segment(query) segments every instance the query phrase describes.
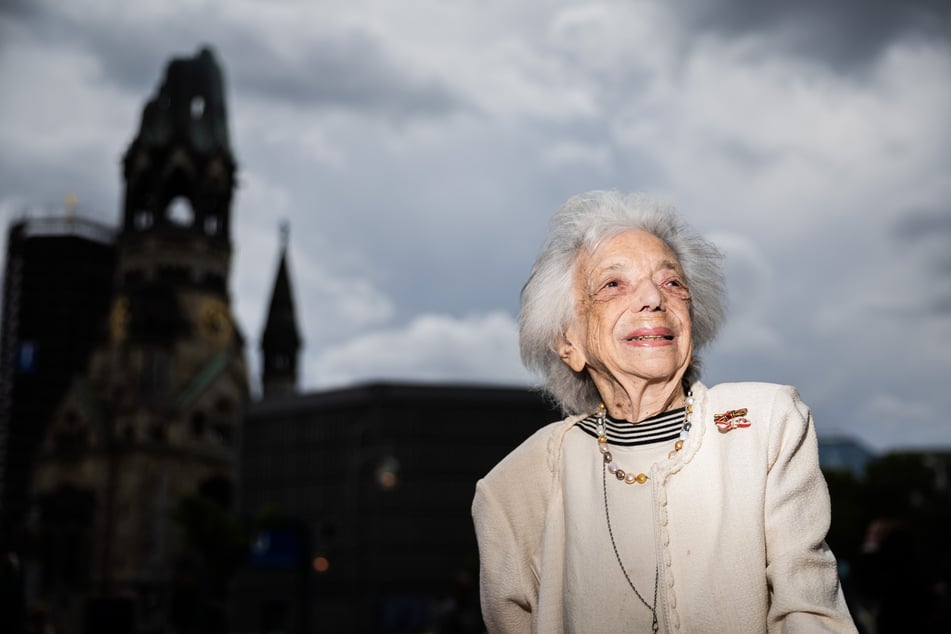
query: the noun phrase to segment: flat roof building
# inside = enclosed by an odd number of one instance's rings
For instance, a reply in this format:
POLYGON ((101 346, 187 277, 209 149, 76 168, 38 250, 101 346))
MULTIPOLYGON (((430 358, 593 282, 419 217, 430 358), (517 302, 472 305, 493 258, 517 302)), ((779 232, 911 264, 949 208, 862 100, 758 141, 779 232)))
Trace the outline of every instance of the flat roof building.
POLYGON ((540 394, 522 388, 396 383, 371 384, 251 403, 244 420, 239 462, 239 511, 261 523, 250 562, 232 585, 232 622, 234 631, 372 631, 377 632, 424 631, 453 618, 462 632, 467 622, 481 632, 477 587, 478 551, 469 511, 476 480, 544 423, 561 418, 540 394))

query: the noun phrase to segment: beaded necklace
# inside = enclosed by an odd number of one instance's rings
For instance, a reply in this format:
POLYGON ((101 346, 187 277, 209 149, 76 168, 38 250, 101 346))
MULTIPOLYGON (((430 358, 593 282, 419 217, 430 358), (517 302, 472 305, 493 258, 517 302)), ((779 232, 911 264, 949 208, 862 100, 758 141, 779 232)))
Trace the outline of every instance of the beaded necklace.
MULTIPOLYGON (((609 447, 605 428, 606 410, 605 405, 601 403, 595 419, 595 428, 599 450, 603 457, 603 461, 607 470, 619 480, 629 484, 645 484, 649 478, 644 472, 636 474, 632 472, 626 472, 618 466, 614 460, 609 447)), ((683 448, 684 442, 692 426, 690 419, 693 409, 694 400, 691 392, 687 392, 684 413, 684 422, 677 440, 672 451, 668 454, 668 458, 672 458, 675 454, 683 448)))
MULTIPOLYGON (((656 633, 660 630, 657 615, 657 600, 659 581, 659 562, 655 562, 655 573, 653 599, 650 605, 636 588, 627 571, 621 559, 614 535, 610 515, 608 500, 606 480, 609 471, 620 481, 630 484, 644 484, 650 479, 644 472, 634 474, 623 470, 615 463, 608 444, 605 428, 606 407, 601 402, 595 423, 599 450, 603 457, 602 468, 602 484, 605 514, 611 543, 619 566, 628 584, 640 601, 652 613, 652 632, 656 633)), ((672 458, 683 446, 691 427, 690 417, 693 411, 693 401, 692 392, 688 392, 686 396, 683 425, 678 438, 668 455, 668 459, 672 458)))

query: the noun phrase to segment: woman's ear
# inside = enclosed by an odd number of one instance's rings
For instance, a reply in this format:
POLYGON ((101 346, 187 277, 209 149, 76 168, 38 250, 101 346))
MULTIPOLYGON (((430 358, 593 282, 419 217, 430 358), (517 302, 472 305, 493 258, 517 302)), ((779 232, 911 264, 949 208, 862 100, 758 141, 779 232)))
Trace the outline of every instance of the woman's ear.
POLYGON ((563 335, 557 347, 557 352, 562 361, 571 368, 574 372, 580 372, 586 367, 586 356, 581 348, 573 343, 576 339, 575 333, 573 328, 569 328, 568 332, 563 335))

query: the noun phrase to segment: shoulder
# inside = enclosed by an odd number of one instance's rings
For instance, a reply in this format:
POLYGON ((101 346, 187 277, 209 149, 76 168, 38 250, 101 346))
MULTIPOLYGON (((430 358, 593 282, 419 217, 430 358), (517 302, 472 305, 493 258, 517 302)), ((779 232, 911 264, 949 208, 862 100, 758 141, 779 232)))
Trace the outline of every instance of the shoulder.
POLYGON ((810 408, 801 400, 798 390, 793 386, 770 383, 742 382, 718 384, 708 390, 708 400, 710 411, 714 415, 742 408, 749 410, 744 416, 755 430, 754 435, 762 439, 768 447, 767 454, 772 462, 783 452, 796 451, 804 445, 811 446, 815 444, 815 431, 810 408))
POLYGON ((579 416, 542 427, 505 457, 483 478, 477 482, 471 510, 481 551, 490 548, 489 543, 520 543, 531 552, 541 538, 541 534, 549 508, 557 494, 560 470, 558 466, 563 439, 579 416))
POLYGON ((781 384, 766 382, 751 382, 730 382, 717 384, 707 388, 707 391, 711 398, 738 395, 769 399, 774 398, 778 395, 795 395, 798 399, 798 393, 795 387, 781 384))
POLYGON ((707 399, 715 413, 720 408, 738 409, 744 407, 751 410, 755 408, 760 416, 767 415, 771 418, 780 415, 798 413, 804 418, 808 417, 808 407, 802 403, 798 390, 794 386, 763 382, 735 382, 731 383, 723 383, 707 388, 707 399))

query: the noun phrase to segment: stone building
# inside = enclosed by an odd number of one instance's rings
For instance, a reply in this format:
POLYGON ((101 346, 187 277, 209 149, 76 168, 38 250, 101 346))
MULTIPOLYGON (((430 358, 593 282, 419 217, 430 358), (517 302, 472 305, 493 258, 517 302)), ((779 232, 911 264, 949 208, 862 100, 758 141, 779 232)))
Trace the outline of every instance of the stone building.
POLYGON ((204 49, 193 58, 171 60, 157 94, 145 106, 140 129, 123 157, 125 193, 121 225, 116 241, 116 265, 105 336, 92 351, 87 368, 74 379, 53 414, 34 468, 32 488, 37 503, 36 538, 40 546, 42 577, 37 593, 52 607, 57 632, 160 631, 179 620, 195 618, 176 608, 193 600, 193 579, 203 562, 188 561, 188 526, 176 521, 182 501, 192 496, 211 500, 223 509, 229 506, 234 479, 235 447, 248 389, 243 340, 231 312, 228 287, 232 251, 230 215, 235 166, 228 134, 222 73, 211 51, 204 49))

